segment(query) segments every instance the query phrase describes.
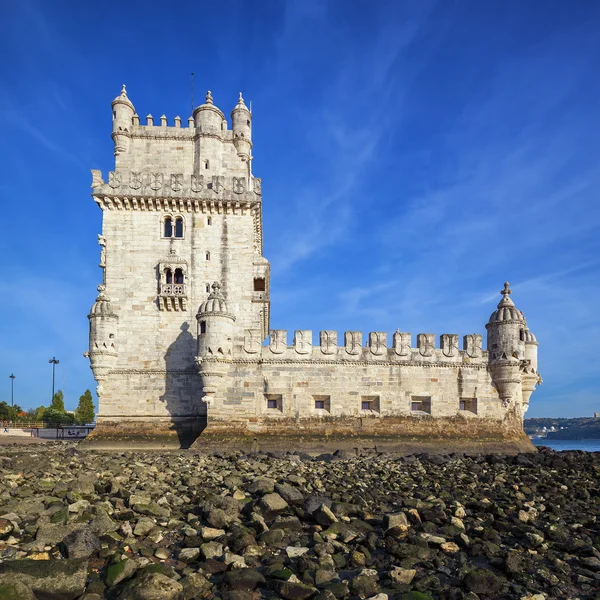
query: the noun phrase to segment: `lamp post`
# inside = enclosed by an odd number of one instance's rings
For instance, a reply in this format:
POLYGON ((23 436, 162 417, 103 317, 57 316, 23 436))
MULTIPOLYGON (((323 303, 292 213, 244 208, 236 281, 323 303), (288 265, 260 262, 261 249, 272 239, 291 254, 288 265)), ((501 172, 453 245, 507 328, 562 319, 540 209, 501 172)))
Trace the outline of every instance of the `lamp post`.
POLYGON ((59 360, 58 360, 54 357, 51 359, 49 359, 49 363, 53 364, 52 369, 52 394, 51 401, 52 401, 54 397, 55 383, 55 368, 58 363, 59 365, 59 360))
POLYGON ((14 407, 14 380, 16 376, 13 374, 12 373, 9 377, 11 380, 11 407, 14 407))

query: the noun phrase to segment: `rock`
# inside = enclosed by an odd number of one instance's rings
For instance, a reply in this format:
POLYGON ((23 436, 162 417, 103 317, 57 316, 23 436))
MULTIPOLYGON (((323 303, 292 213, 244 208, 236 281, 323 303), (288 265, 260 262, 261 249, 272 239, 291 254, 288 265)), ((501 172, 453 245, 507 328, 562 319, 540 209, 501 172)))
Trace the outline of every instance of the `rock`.
POLYGON ((262 495, 266 494, 273 493, 275 488, 275 480, 267 477, 256 477, 246 488, 249 493, 254 494, 258 494, 262 495))
POLYGON ((493 572, 487 569, 479 568, 471 571, 465 576, 464 583, 467 589, 477 594, 488 594, 498 592, 501 588, 504 582, 501 578, 497 577, 493 572))
POLYGON ((14 527, 13 523, 9 520, 4 518, 0 518, 0 539, 5 539, 9 537, 12 533, 14 531, 14 527))
POLYGON ((125 581, 134 575, 137 569, 136 561, 129 559, 125 559, 114 564, 108 566, 106 573, 106 584, 111 587, 125 581))
POLYGON ((87 578, 87 561, 82 559, 74 559, 39 561, 25 559, 0 562, 0 585, 19 583, 29 587, 36 595, 40 594, 40 597, 53 595, 64 600, 73 600, 83 594, 87 578))
POLYGON ((277 483, 275 486, 275 490, 288 504, 293 505, 303 504, 303 496, 299 490, 294 486, 287 484, 283 483, 277 483))
POLYGON ((222 557, 224 552, 224 548, 223 544, 214 541, 205 543, 200 546, 200 551, 204 559, 213 559, 222 557))
POLYGON ((287 581, 272 581, 271 586, 277 594, 286 600, 305 600, 313 595, 317 592, 316 588, 300 583, 294 583, 287 581))
POLYGON ((411 591, 400 596, 399 600, 434 600, 433 597, 428 594, 422 592, 416 591, 411 591))
POLYGON ((200 548, 193 547, 191 548, 184 548, 180 551, 178 556, 179 560, 185 563, 190 563, 195 561, 199 558, 200 554, 200 548))
POLYGON ((351 580, 350 585, 351 591, 361 599, 365 599, 376 594, 378 585, 376 577, 368 575, 358 575, 351 580))
POLYGON ((440 545, 446 543, 446 539, 442 537, 427 533, 420 533, 419 536, 423 539, 429 543, 433 545, 440 545))
POLYGON ((133 530, 133 534, 139 537, 147 535, 155 526, 155 522, 151 518, 147 517, 141 517, 136 524, 133 530))
POLYGON ((120 600, 179 600, 183 592, 183 587, 180 583, 169 577, 160 573, 153 573, 145 572, 129 582, 119 597, 120 600))
POLYGON ((388 600, 388 594, 382 593, 380 593, 367 599, 368 600, 388 600))
POLYGON ((207 541, 211 541, 226 534, 224 529, 219 529, 211 527, 202 527, 200 530, 200 534, 203 540, 207 541))
POLYGON ((312 515, 312 513, 324 504, 330 509, 332 505, 332 500, 326 497, 322 496, 310 495, 305 499, 304 504, 304 509, 307 513, 312 515))
POLYGON ((587 568, 594 571, 600 571, 600 559, 595 556, 590 557, 580 557, 579 562, 587 568))
POLYGON ((277 493, 268 493, 263 496, 260 502, 260 506, 266 511, 271 511, 275 512, 285 510, 289 506, 287 502, 277 493))
POLYGON ((331 510, 326 504, 323 504, 313 511, 312 515, 316 522, 325 527, 327 527, 332 524, 338 522, 337 518, 331 510))
POLYGON ((102 549, 102 544, 99 538, 88 528, 86 528, 76 531, 74 531, 65 537, 62 542, 68 558, 88 558, 102 549))
POLYGON ((250 568, 241 568, 239 569, 233 569, 225 573, 224 580, 229 588, 239 590, 254 590, 257 586, 261 586, 267 582, 264 577, 258 570, 250 568))
POLYGON ((440 549, 446 554, 453 554, 457 553, 460 549, 460 548, 456 543, 452 542, 445 542, 441 544, 440 545, 440 549))
POLYGON ((396 583, 408 585, 412 582, 417 573, 415 569, 405 569, 400 567, 396 567, 389 571, 390 578, 396 583))
POLYGON ((234 515, 229 512, 219 508, 214 508, 208 513, 207 520, 211 526, 217 529, 226 529, 233 523, 237 520, 237 515, 234 515))
POLYGON ((315 573, 315 583, 317 587, 322 587, 330 583, 335 580, 339 580, 338 573, 333 570, 329 569, 318 569, 315 573))
POLYGON ((209 595, 212 588, 212 585, 204 576, 199 573, 191 573, 179 581, 183 588, 183 593, 182 600, 195 600, 203 598, 209 595))
POLYGON ((309 548, 305 547, 297 547, 289 546, 287 547, 286 548, 286 553, 289 558, 296 558, 302 556, 308 552, 309 552, 309 548))
POLYGON ((37 600, 35 595, 30 587, 20 582, 14 582, 12 583, 6 583, 0 584, 0 600, 37 600))
POLYGON ((384 516, 384 526, 386 530, 399 526, 404 528, 408 528, 409 524, 405 513, 401 513, 393 514, 388 514, 384 516))

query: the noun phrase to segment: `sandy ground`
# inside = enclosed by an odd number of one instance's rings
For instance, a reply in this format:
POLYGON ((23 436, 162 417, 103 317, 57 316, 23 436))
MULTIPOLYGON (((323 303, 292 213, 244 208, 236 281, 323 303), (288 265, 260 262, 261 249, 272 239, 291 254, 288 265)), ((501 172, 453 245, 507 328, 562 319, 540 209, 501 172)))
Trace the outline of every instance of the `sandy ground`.
POLYGON ((57 440, 46 439, 34 437, 28 437, 20 435, 13 435, 4 433, 0 433, 0 446, 22 445, 26 445, 40 443, 45 443, 49 441, 55 441, 57 440))

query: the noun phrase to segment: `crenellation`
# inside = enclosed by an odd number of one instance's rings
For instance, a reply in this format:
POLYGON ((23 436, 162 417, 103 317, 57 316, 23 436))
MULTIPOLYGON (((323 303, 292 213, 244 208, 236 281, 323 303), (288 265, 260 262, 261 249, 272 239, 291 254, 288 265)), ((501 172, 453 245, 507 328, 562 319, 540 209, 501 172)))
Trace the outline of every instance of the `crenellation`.
POLYGON ((362 331, 346 330, 341 341, 336 330, 322 330, 315 345, 311 329, 296 330, 289 346, 287 330, 270 329, 270 264, 263 256, 262 180, 252 174, 252 115, 241 94, 231 113, 231 128, 209 91, 203 104, 195 108, 184 129, 178 115, 170 126, 165 113, 156 126, 150 113, 143 126, 124 86, 111 105, 115 166, 104 181, 101 170, 92 170, 92 197, 102 211, 102 231, 99 237, 102 284, 90 315, 90 364, 98 384, 98 426, 89 441, 101 440, 105 427, 132 429, 141 426, 148 436, 177 434, 182 445, 194 440, 207 422, 206 434, 224 432, 251 436, 272 433, 279 435, 412 436, 414 432, 458 427, 477 447, 479 431, 495 439, 514 440, 525 447, 522 420, 534 388, 541 382, 537 359, 538 342, 510 298, 508 283, 502 291, 502 299, 487 323, 488 343, 484 352, 480 333, 465 334, 461 350, 457 334, 441 333, 437 349, 434 333, 418 333, 414 347, 411 332, 370 331, 364 346, 362 331))

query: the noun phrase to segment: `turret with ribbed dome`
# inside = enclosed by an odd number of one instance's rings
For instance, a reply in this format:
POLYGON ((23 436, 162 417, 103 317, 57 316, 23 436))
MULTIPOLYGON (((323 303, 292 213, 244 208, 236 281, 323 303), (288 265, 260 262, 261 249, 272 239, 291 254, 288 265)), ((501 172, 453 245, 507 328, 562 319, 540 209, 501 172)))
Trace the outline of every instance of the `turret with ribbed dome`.
POLYGON ((212 94, 210 90, 206 93, 205 103, 196 108, 193 112, 193 117, 195 122, 195 126, 199 133, 204 134, 218 134, 226 128, 226 122, 224 114, 218 107, 214 105, 212 94))
POLYGON ((117 357, 116 340, 118 317, 114 312, 109 298, 105 293, 105 287, 102 283, 98 288, 99 294, 90 311, 88 318, 90 322, 89 353, 90 363, 95 379, 99 382, 114 367, 117 357))
POLYGON ((231 113, 232 125, 233 139, 238 155, 247 160, 251 156, 252 140, 252 131, 251 127, 252 117, 251 113, 245 104, 242 94, 240 91, 238 101, 231 113))
POLYGON ((135 109, 132 103, 128 97, 125 84, 123 84, 121 93, 111 102, 113 122, 112 120, 112 137, 115 146, 114 153, 116 155, 129 151, 130 146, 131 130, 135 113, 135 109))

